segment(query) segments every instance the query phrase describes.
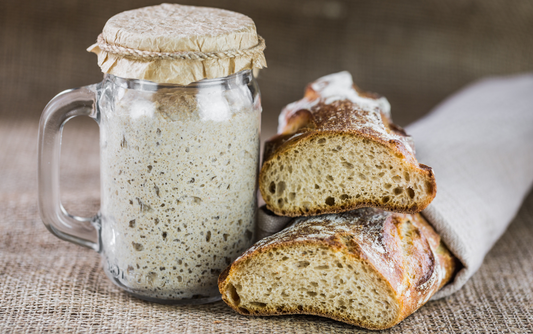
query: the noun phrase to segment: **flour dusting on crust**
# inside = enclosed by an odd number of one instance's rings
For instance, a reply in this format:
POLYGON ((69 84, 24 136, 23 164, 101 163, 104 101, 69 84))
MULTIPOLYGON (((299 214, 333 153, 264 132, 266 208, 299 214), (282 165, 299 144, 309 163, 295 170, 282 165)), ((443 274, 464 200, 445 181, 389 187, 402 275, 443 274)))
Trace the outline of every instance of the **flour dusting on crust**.
POLYGON ((349 72, 344 71, 322 77, 307 86, 304 98, 288 105, 284 108, 279 116, 278 134, 289 134, 301 129, 293 126, 295 117, 304 110, 311 114, 312 122, 323 131, 353 131, 381 138, 385 142, 394 142, 403 144, 407 152, 414 155, 414 146, 410 137, 400 131, 391 130, 388 126, 391 122, 390 105, 386 98, 370 93, 366 93, 356 90, 349 72))

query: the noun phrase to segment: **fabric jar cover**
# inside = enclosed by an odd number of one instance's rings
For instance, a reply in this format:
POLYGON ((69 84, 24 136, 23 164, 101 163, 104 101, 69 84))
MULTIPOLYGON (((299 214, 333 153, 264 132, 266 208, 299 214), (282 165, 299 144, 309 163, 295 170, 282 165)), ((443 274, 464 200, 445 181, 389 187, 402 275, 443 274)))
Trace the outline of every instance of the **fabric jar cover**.
MULTIPOLYGON (((445 297, 459 290, 480 267, 485 256, 502 234, 518 211, 533 182, 533 74, 486 79, 469 86, 447 99, 424 118, 407 127, 407 132, 415 141, 418 161, 433 167, 437 181, 437 197, 422 213, 439 233, 450 250, 460 261, 463 266, 452 282, 434 295, 432 299, 445 297)), ((276 216, 263 207, 259 210, 257 231, 259 237, 265 237, 283 229, 291 219, 276 216)))
POLYGON ((263 51, 265 47, 264 41, 257 33, 253 20, 243 14, 215 8, 188 6, 173 4, 163 4, 122 12, 109 19, 105 25, 97 43, 86 49, 98 55, 98 64, 104 73, 108 73, 124 78, 148 80, 159 83, 170 83, 184 85, 206 79, 225 77, 243 70, 266 68, 266 62, 263 51))

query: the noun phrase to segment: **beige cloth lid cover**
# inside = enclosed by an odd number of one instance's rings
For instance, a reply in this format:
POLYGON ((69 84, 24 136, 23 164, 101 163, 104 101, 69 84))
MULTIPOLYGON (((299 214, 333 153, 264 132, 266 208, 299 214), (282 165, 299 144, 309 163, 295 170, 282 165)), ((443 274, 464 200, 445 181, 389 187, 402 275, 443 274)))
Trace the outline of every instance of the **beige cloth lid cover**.
POLYGON ((215 8, 188 6, 173 4, 163 4, 123 12, 116 15, 108 20, 96 44, 86 49, 98 55, 98 64, 104 73, 109 73, 120 77, 149 80, 159 83, 172 83, 184 85, 204 79, 224 77, 248 69, 258 69, 266 67, 266 61, 264 55, 264 41, 257 34, 255 25, 252 19, 240 13, 215 8))

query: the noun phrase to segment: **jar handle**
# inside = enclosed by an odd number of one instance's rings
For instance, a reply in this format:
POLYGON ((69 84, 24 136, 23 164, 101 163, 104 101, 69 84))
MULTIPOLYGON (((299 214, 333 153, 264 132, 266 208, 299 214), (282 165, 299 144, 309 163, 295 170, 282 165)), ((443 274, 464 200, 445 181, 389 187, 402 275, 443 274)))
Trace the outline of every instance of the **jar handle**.
POLYGON ((41 219, 49 231, 61 239, 96 250, 100 252, 100 214, 90 218, 78 217, 68 213, 61 203, 59 181, 60 151, 63 127, 67 121, 77 116, 88 116, 98 122, 98 113, 96 109, 97 88, 98 84, 64 91, 53 98, 44 109, 40 119, 38 146, 38 175, 39 197, 39 208, 41 219))

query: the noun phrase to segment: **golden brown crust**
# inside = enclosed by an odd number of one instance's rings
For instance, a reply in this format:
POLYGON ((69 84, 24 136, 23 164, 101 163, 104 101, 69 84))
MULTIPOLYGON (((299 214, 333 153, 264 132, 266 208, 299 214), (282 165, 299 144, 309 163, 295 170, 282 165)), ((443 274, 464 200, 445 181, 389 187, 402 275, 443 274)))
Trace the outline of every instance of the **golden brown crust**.
POLYGON ((383 329, 392 327, 414 312, 451 279, 455 271, 455 259, 442 242, 439 236, 421 215, 398 214, 375 209, 362 209, 342 214, 296 219, 291 226, 276 235, 263 239, 247 251, 222 273, 219 278, 219 287, 223 300, 236 311, 245 315, 309 314, 327 317, 370 329, 383 329), (264 253, 281 248, 298 247, 298 245, 311 245, 317 248, 326 246, 336 252, 342 252, 347 258, 346 263, 353 261, 362 261, 369 265, 389 286, 401 308, 392 321, 378 325, 373 325, 356 321, 347 314, 321 312, 305 306, 300 308, 280 305, 274 309, 260 309, 256 310, 246 309, 234 304, 227 296, 226 287, 236 273, 252 258, 264 253))

